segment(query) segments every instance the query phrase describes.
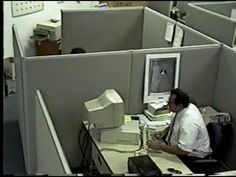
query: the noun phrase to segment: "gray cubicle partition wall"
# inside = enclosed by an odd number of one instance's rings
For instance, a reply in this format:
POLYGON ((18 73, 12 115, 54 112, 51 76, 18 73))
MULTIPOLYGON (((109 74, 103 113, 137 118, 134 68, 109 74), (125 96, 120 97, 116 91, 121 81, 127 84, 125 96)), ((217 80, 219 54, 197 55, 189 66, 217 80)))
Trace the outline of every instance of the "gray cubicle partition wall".
POLYGON ((85 49, 87 53, 93 52, 114 51, 132 49, 140 49, 141 47, 143 24, 143 7, 126 7, 122 8, 97 9, 83 10, 61 10, 62 20, 62 53, 66 54, 70 53, 71 49, 75 47, 81 47, 85 49))
POLYGON ((22 49, 19 36, 15 25, 12 26, 13 38, 14 54, 14 58, 16 77, 16 91, 17 111, 18 119, 20 130, 21 138, 22 142, 24 159, 26 170, 29 173, 33 172, 35 169, 32 165, 35 161, 33 162, 30 155, 29 156, 31 144, 28 143, 28 133, 26 129, 25 122, 25 112, 24 107, 23 84, 22 67, 22 61, 25 57, 24 52, 22 49))
POLYGON ((236 68, 235 70, 236 62, 236 51, 229 47, 225 45, 223 45, 221 50, 219 63, 218 70, 217 79, 214 98, 213 105, 216 109, 222 112, 227 112, 231 114, 233 123, 233 128, 232 137, 228 137, 228 141, 232 143, 231 145, 228 145, 223 153, 224 154, 225 162, 232 170, 236 168, 236 155, 235 151, 236 147, 236 111, 235 107, 236 103, 235 104, 236 96, 236 68))
POLYGON ((184 33, 184 35, 182 45, 185 46, 202 45, 211 44, 215 44, 220 43, 220 42, 194 29, 182 24, 182 23, 177 22, 176 25, 183 29, 184 33))
POLYGON ((220 44, 212 44, 210 45, 194 46, 190 47, 172 48, 152 49, 148 49, 138 50, 133 52, 132 63, 132 67, 130 93, 130 101, 129 113, 132 114, 138 113, 142 113, 144 108, 143 101, 144 80, 145 66, 145 58, 146 54, 176 53, 181 53, 180 66, 179 87, 183 89, 189 93, 191 97, 195 99, 199 106, 211 105, 213 100, 213 96, 215 86, 217 69, 218 63, 218 59, 220 44))
POLYGON ((173 1, 148 1, 148 7, 155 10, 156 11, 160 13, 165 15, 166 16, 170 16, 170 13, 172 9, 173 5, 173 1))
MULTIPOLYGON (((204 3, 204 6, 199 3, 193 3, 188 4, 189 6, 188 12, 186 16, 186 24, 192 28, 197 30, 215 39, 220 41, 229 46, 232 47, 235 39, 236 24, 236 20, 234 20, 228 17, 213 11, 208 10, 211 5, 214 4, 213 2, 211 3, 204 3), (205 4, 209 4, 207 7, 208 9, 204 8, 207 5, 205 4), (198 19, 203 19, 201 20, 198 19)), ((235 8, 236 4, 236 2, 221 2, 220 4, 219 2, 216 4, 221 7, 218 8, 226 9, 227 11, 228 7, 228 3, 232 4, 232 8, 235 8)), ((225 10, 221 10, 223 14, 223 12, 225 10)), ((216 5, 214 5, 214 9, 215 7, 216 5)))
POLYGON ((39 174, 43 174, 57 176, 63 176, 72 174, 71 170, 69 166, 59 139, 58 137, 50 115, 47 109, 47 106, 44 100, 43 96, 39 90, 36 90, 35 95, 35 118, 36 124, 37 158, 37 173, 39 174))
POLYGON ((172 47, 172 43, 169 42, 165 40, 166 27, 168 22, 169 22, 182 28, 184 32, 183 43, 182 41, 182 46, 202 45, 209 44, 214 44, 219 43, 219 42, 197 31, 170 18, 153 10, 149 8, 145 8, 144 10, 143 37, 142 44, 142 48, 157 48, 168 47, 172 47))
POLYGON ((176 6, 180 11, 181 13, 186 14, 188 10, 188 3, 192 3, 201 2, 203 1, 178 1, 176 2, 176 6))
POLYGON ((172 45, 171 43, 165 40, 165 34, 166 30, 167 22, 172 22, 174 25, 176 21, 168 17, 149 8, 144 8, 144 16, 143 29, 142 44, 142 48, 152 48, 167 47, 171 47, 172 45))
POLYGON ((102 52, 98 53, 51 56, 29 57, 23 60, 24 93, 26 112, 25 116, 26 120, 26 129, 28 129, 30 140, 33 144, 35 137, 34 101, 34 95, 36 88, 41 90, 47 104, 48 109, 51 115, 63 148, 71 168, 78 167, 82 157, 78 144, 78 136, 81 125, 81 121, 87 120, 84 102, 95 98, 99 96, 107 89, 112 88, 116 89, 123 99, 125 103, 125 112, 128 112, 130 81, 131 57, 131 53, 128 51, 121 51, 119 52, 102 52))
POLYGON ((198 2, 200 3, 196 5, 200 7, 201 7, 210 11, 215 12, 224 16, 226 16, 230 18, 232 9, 236 9, 236 3, 233 1, 227 1, 225 2, 206 2, 208 3, 198 2))

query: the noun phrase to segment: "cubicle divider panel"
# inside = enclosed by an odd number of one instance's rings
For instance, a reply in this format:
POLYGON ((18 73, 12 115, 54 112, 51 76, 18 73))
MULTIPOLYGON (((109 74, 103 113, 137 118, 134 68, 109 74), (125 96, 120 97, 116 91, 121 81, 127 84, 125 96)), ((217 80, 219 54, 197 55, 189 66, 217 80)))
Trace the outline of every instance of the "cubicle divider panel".
POLYGON ((149 8, 144 8, 144 17, 143 30, 142 47, 143 49, 150 48, 170 47, 173 45, 165 39, 165 36, 167 24, 167 22, 170 22, 174 24, 176 23, 176 21, 168 17, 149 8))
POLYGON ((12 26, 13 38, 14 60, 15 65, 16 79, 16 91, 17 111, 18 119, 20 130, 21 138, 22 142, 24 159, 25 163, 26 170, 28 173, 32 173, 35 168, 30 164, 33 164, 31 158, 28 154, 30 152, 27 150, 31 149, 29 147, 30 145, 27 140, 27 133, 25 129, 25 118, 24 107, 23 86, 22 67, 22 59, 23 61, 25 56, 21 45, 20 39, 18 35, 17 29, 15 25, 12 26))
POLYGON ((149 8, 154 9, 154 10, 167 16, 170 16, 170 13, 173 5, 173 1, 147 1, 149 2, 148 5, 149 8))
POLYGON ((203 3, 199 2, 201 3, 196 3, 197 6, 201 7, 210 11, 218 13, 225 16, 230 17, 231 15, 231 13, 232 9, 236 9, 236 2, 234 1, 228 1, 224 2, 220 1, 222 2, 209 2, 203 3))
MULTIPOLYGON (((144 16, 143 37, 143 43, 142 47, 143 49, 150 48, 155 48, 172 47, 173 45, 173 41, 171 42, 167 41, 165 38, 167 27, 168 22, 172 23, 175 26, 177 26, 183 29, 183 37, 182 46, 190 46, 197 45, 214 44, 219 43, 219 42, 191 28, 176 21, 157 12, 149 8, 145 8, 144 12, 144 16)), ((176 31, 174 28, 173 32, 173 36, 177 35, 175 31, 176 31)))
POLYGON ((183 89, 193 97, 199 106, 210 105, 212 104, 214 88, 215 88, 215 84, 220 44, 211 44, 213 45, 198 46, 175 48, 152 49, 148 49, 140 51, 134 51, 132 58, 132 67, 130 93, 130 101, 129 113, 132 114, 138 113, 142 113, 144 109, 143 100, 144 81, 145 65, 145 60, 146 54, 179 53, 181 54, 180 61, 179 87, 183 89))
POLYGON ((231 47, 233 46, 235 32, 236 26, 236 21, 231 19, 230 18, 217 13, 213 12, 190 3, 189 5, 188 12, 186 16, 186 24, 192 28, 197 30, 217 40, 218 40, 231 47), (203 20, 198 20, 200 19, 205 19, 203 20))
POLYGON ((46 105, 42 95, 41 94, 39 90, 36 91, 35 106, 35 111, 36 127, 37 161, 37 173, 42 174, 57 176, 66 175, 72 174, 71 170, 69 166, 62 147, 61 146, 60 141, 57 135, 57 133, 55 129, 46 105))
POLYGON ((77 47, 81 47, 85 49, 88 53, 92 52, 113 51, 132 49, 140 49, 142 46, 143 14, 143 7, 127 7, 125 8, 119 8, 88 10, 62 10, 62 53, 66 54, 70 53, 71 49, 77 47))
POLYGON ((81 127, 81 122, 87 119, 84 104, 84 102, 98 97, 107 89, 113 88, 116 89, 123 99, 125 103, 125 112, 128 112, 129 98, 131 60, 131 53, 128 51, 121 51, 119 52, 105 52, 85 54, 64 55, 58 56, 30 57, 23 61, 24 90, 24 94, 26 110, 27 130, 30 132, 31 142, 35 139, 35 125, 33 101, 34 101, 34 92, 36 88, 40 89, 45 98, 49 110, 52 116, 54 124, 71 168, 77 167, 82 158, 78 144, 78 134, 81 127))
POLYGON ((220 43, 220 42, 204 34, 199 32, 194 29, 182 24, 178 22, 177 23, 176 25, 183 29, 184 33, 182 44, 184 46, 202 45, 209 44, 215 44, 220 43))
POLYGON ((227 112, 231 114, 233 123, 233 130, 232 137, 228 137, 228 141, 232 143, 232 144, 226 147, 225 152, 221 152, 224 154, 225 159, 224 159, 226 164, 232 169, 236 169, 236 155, 235 151, 236 147, 236 111, 235 107, 236 93, 236 68, 235 70, 236 62, 236 51, 229 47, 223 44, 222 48, 219 62, 217 78, 216 83, 215 93, 214 97, 213 104, 216 109, 221 112, 227 112))

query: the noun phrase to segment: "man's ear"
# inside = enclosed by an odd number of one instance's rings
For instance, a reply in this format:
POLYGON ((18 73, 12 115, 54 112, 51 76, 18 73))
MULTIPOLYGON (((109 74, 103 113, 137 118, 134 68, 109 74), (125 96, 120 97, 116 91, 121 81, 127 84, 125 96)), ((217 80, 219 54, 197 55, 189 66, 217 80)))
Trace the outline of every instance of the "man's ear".
POLYGON ((181 109, 183 108, 183 104, 181 103, 180 103, 176 106, 181 109))

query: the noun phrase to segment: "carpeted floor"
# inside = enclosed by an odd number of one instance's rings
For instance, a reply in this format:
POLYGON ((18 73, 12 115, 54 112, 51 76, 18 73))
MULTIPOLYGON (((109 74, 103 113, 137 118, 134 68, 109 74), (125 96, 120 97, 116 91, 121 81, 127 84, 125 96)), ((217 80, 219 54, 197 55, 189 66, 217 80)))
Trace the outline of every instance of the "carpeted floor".
POLYGON ((3 98, 4 100, 4 105, 3 135, 3 174, 6 175, 26 175, 24 160, 22 145, 20 131, 18 122, 17 113, 16 95, 11 95, 13 96, 8 96, 3 98))

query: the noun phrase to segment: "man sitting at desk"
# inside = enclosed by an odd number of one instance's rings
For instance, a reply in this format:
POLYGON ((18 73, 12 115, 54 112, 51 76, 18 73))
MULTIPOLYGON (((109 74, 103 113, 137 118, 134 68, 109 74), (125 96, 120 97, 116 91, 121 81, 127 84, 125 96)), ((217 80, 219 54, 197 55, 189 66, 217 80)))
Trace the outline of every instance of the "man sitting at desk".
POLYGON ((155 133, 152 139, 147 141, 147 144, 150 149, 165 151, 166 152, 177 155, 191 170, 191 162, 195 160, 203 158, 211 154, 212 151, 210 147, 210 142, 209 137, 204 121, 200 112, 194 104, 190 103, 188 94, 181 90, 182 89, 172 89, 171 92, 168 103, 170 110, 175 113, 173 118, 172 118, 170 126, 165 129, 164 131, 155 133), (162 143, 164 142, 159 140, 163 139, 167 143, 162 143))

